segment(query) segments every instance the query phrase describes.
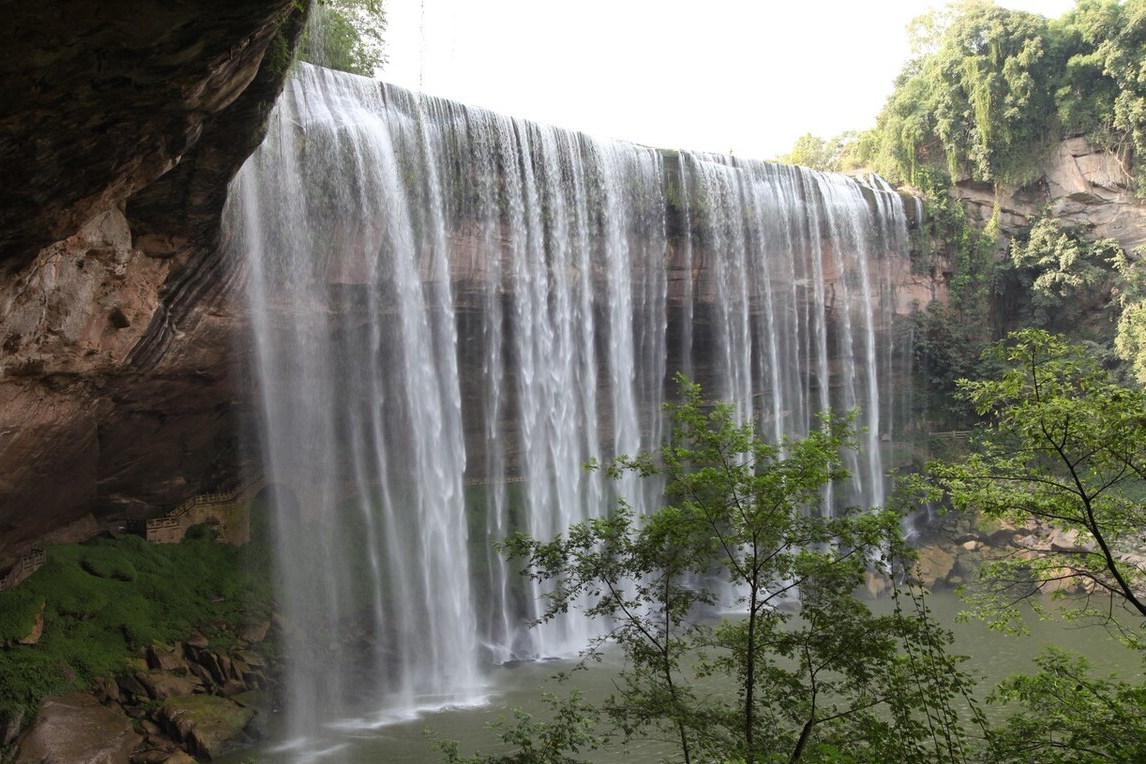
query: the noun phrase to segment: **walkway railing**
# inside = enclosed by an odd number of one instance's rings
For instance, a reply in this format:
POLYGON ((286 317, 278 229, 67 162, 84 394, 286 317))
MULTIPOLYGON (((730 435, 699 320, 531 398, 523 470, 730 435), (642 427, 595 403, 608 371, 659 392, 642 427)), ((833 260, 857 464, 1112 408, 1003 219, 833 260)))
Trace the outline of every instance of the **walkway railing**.
POLYGON ((44 548, 38 545, 33 545, 28 553, 20 557, 13 566, 0 581, 0 591, 4 591, 13 587, 20 583, 45 564, 46 560, 46 554, 44 548))
POLYGON ((262 485, 263 479, 259 478, 249 478, 239 483, 231 490, 198 495, 191 497, 160 517, 147 519, 143 527, 144 535, 148 541, 175 540, 168 537, 171 530, 182 527, 194 509, 205 506, 234 504, 255 488, 262 485))

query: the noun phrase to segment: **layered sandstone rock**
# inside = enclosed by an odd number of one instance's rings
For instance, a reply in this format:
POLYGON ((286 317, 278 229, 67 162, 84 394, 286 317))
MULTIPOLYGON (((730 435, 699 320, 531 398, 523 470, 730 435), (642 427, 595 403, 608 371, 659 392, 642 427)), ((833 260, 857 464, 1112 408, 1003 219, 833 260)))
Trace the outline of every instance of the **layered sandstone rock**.
POLYGON ((5 21, 0 36, 6 54, 0 64, 0 237, 0 558, 14 554, 31 541, 93 513, 96 527, 153 514, 218 480, 224 454, 234 449, 231 363, 226 350, 233 327, 222 300, 228 278, 218 256, 219 222, 229 180, 259 141, 265 118, 279 90, 307 9, 293 0, 167 3, 150 0, 115 2, 52 0, 41 3, 3 3, 5 21))
POLYGON ((1129 254, 1136 257, 1146 246, 1146 205, 1134 196, 1128 156, 1094 147, 1082 137, 1073 137, 1061 142, 1042 162, 1039 179, 1023 188, 997 191, 992 186, 967 182, 958 183, 957 192, 973 219, 986 224, 998 208, 1000 230, 1011 236, 1024 232, 1035 218, 1050 215, 1078 227, 1091 239, 1113 239, 1129 254))

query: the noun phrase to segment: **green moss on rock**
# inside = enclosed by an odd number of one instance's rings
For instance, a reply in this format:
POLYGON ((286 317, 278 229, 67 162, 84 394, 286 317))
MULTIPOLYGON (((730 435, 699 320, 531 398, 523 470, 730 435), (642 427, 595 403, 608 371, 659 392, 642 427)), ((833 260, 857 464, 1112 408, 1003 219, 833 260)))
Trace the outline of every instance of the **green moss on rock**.
POLYGON ((238 641, 246 625, 269 617, 271 592, 268 555, 257 545, 240 549, 201 537, 180 544, 152 545, 137 537, 129 536, 48 548, 46 565, 18 586, 0 595, 0 710, 35 709, 41 697, 76 690, 87 690, 98 676, 134 671, 144 648, 157 642, 174 643, 199 630, 219 649, 226 650, 238 641), (36 645, 19 644, 34 628, 40 616, 44 625, 36 645))
POLYGON ((32 631, 36 618, 43 610, 45 603, 43 597, 36 592, 18 587, 0 596, 0 646, 16 644, 32 631))
POLYGON ((210 760, 220 755, 228 743, 238 738, 256 713, 252 708, 241 706, 225 698, 212 695, 190 695, 167 698, 157 712, 157 716, 167 732, 180 741, 197 756, 210 760))

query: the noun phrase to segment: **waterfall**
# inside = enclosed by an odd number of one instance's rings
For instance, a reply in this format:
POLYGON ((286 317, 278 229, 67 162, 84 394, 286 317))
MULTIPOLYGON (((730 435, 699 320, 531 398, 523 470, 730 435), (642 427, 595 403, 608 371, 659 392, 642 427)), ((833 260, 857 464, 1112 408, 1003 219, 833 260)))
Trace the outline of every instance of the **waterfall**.
POLYGON ((512 660, 567 654, 583 646, 597 627, 573 614, 530 630, 542 592, 493 550, 493 542, 518 529, 545 539, 625 498, 641 513, 656 501, 657 488, 630 477, 617 485, 581 468, 586 461, 651 450, 662 440, 661 405, 681 369, 772 438, 806 434, 823 408, 860 409, 863 449, 849 457, 853 480, 833 489, 835 502, 881 505, 885 478, 879 441, 893 428, 884 400, 893 353, 894 275, 907 264, 906 220, 900 198, 885 185, 795 167, 610 142, 406 91, 372 81, 300 64, 271 118, 267 139, 235 179, 228 207, 228 247, 244 279, 250 308, 251 368, 261 401, 257 439, 268 484, 273 484, 290 727, 302 737, 328 722, 373 724, 422 707, 481 700, 484 666, 512 660))

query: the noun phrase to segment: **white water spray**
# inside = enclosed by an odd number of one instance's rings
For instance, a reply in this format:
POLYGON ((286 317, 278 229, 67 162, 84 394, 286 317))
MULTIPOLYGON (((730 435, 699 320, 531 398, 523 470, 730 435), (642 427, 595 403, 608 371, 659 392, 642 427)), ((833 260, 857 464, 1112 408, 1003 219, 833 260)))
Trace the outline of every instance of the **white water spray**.
POLYGON ((579 650, 599 627, 573 614, 530 630, 542 592, 491 548, 516 529, 547 539, 575 522, 607 512, 615 495, 645 511, 658 493, 632 477, 615 486, 581 468, 586 461, 655 449, 662 436, 661 405, 672 374, 682 369, 772 438, 805 435, 821 409, 860 407, 865 447, 852 457, 852 484, 836 487, 838 501, 876 506, 885 496, 879 436, 889 428, 880 394, 892 356, 890 263, 907 257, 903 203, 888 187, 799 168, 611 143, 301 64, 272 118, 267 140, 236 179, 228 212, 231 252, 245 272, 261 411, 258 439, 269 484, 274 483, 291 727, 302 738, 329 721, 368 724, 421 707, 481 699, 483 665, 579 650))

